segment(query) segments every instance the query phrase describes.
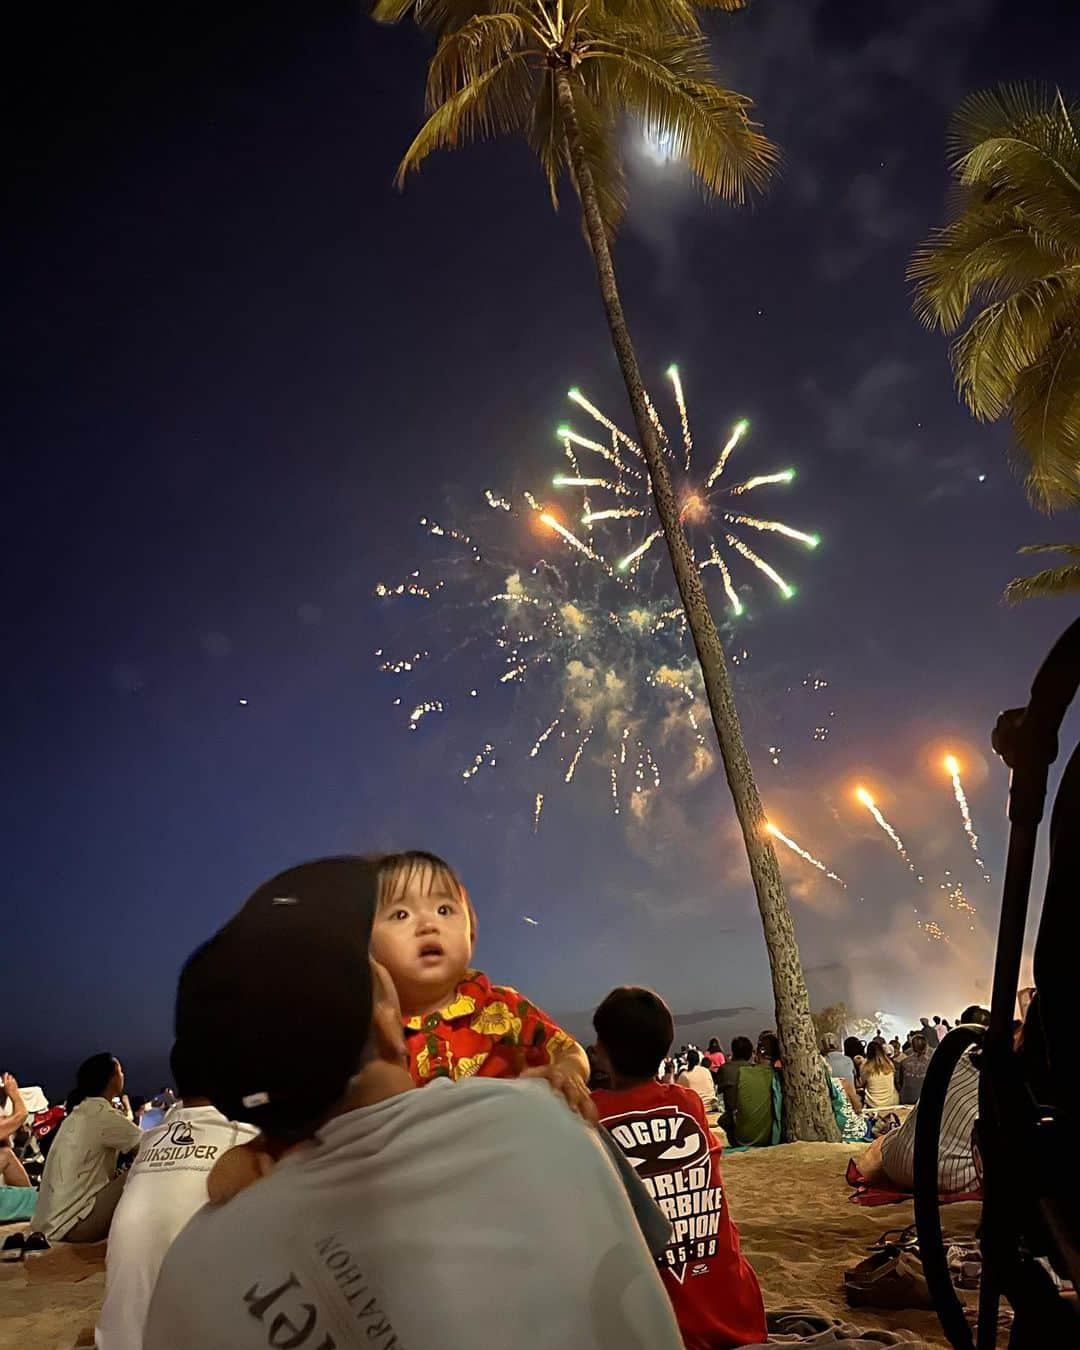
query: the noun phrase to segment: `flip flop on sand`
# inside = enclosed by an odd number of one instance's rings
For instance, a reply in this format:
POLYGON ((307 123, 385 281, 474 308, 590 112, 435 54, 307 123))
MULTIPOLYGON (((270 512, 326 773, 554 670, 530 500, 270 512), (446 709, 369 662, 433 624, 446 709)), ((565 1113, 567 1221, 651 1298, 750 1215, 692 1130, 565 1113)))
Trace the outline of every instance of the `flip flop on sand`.
POLYGON ((913 1244, 904 1248, 890 1245, 877 1250, 844 1275, 845 1295, 849 1305, 891 1309, 928 1309, 933 1307, 917 1247, 913 1244))

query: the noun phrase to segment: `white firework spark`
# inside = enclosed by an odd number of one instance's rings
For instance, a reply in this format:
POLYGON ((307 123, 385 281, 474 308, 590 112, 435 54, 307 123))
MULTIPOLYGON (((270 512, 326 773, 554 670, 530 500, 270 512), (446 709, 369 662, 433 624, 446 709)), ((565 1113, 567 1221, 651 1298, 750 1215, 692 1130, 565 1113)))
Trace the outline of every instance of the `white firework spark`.
POLYGON ((961 814, 964 831, 975 858, 975 862, 987 883, 992 883, 992 877, 980 855, 978 837, 974 829, 968 802, 961 780, 959 763, 954 755, 945 755, 944 766, 951 779, 955 798, 961 814))
MULTIPOLYGON (((452 624, 457 645, 442 652, 412 643, 380 661, 382 672, 420 684, 406 726, 415 732, 431 713, 456 713, 474 701, 502 723, 497 736, 490 729, 479 753, 471 746, 458 773, 466 784, 495 762, 494 743, 499 743, 498 765, 534 763, 544 785, 531 784, 534 830, 554 787, 601 781, 613 814, 619 816, 632 795, 636 819, 667 777, 693 782, 712 771, 716 761, 703 728, 709 715, 686 620, 662 561, 664 543, 642 451, 634 439, 577 388, 569 400, 590 425, 558 427, 563 469, 546 479, 552 495, 485 488, 468 530, 420 515, 420 530, 444 552, 437 560, 443 571, 414 569, 400 582, 379 584, 375 594, 388 601, 423 598, 446 626, 448 584, 454 583, 456 607, 483 616, 462 641, 460 621, 452 624), (466 664, 460 692, 446 670, 457 658, 466 664)), ((793 482, 792 468, 725 478, 728 462, 749 431, 749 422, 739 421, 721 447, 707 450, 700 469, 682 379, 674 366, 667 373, 679 430, 669 436, 652 401, 648 410, 672 469, 684 528, 706 581, 715 578, 719 606, 737 620, 747 608, 733 574, 745 561, 789 599, 795 589, 741 537, 745 531, 813 549, 818 538, 772 517, 742 510, 750 495, 771 494, 793 482)))

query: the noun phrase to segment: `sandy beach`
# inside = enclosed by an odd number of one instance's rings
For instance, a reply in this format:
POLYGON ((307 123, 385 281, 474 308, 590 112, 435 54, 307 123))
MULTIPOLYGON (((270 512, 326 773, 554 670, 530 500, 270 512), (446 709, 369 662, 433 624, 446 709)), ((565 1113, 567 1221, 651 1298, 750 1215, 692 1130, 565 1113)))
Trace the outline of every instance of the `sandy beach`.
MULTIPOLYGON (((848 1145, 796 1144, 729 1156, 723 1165, 732 1213, 741 1233, 744 1249, 759 1275, 769 1310, 797 1306, 868 1328, 904 1329, 929 1346, 946 1345, 933 1314, 923 1311, 877 1313, 847 1308, 842 1291, 842 1272, 859 1261, 880 1234, 912 1222, 911 1202, 868 1210, 851 1204, 843 1175, 848 1157, 859 1152, 848 1145)), ((104 1288, 104 1245, 92 1247, 58 1247, 28 1263, 0 1266, 0 1350, 67 1350, 92 1343, 92 1327, 104 1288)), ((944 1212, 947 1233, 971 1236, 978 1220, 979 1206, 971 1203, 952 1206, 944 1212)))

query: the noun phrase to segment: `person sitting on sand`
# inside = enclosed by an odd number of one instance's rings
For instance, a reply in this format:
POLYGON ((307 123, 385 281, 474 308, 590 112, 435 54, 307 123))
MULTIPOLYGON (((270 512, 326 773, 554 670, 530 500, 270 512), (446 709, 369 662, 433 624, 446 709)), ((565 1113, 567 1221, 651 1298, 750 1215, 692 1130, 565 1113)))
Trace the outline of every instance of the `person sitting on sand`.
MULTIPOLYGON (((968 1050, 958 1061, 946 1092, 940 1132, 938 1158, 938 1194, 963 1194, 977 1189, 978 1177, 973 1148, 973 1132, 978 1113, 978 1072, 968 1050)), ((868 1185, 886 1185, 905 1192, 913 1189, 914 1142, 918 1109, 916 1105, 899 1129, 880 1136, 858 1160, 858 1167, 868 1185)), ((962 1013, 960 1021, 965 1024, 989 1025, 989 1012, 973 1004, 962 1013)))
POLYGON ((596 1010, 593 1020, 598 1050, 606 1061, 613 1086, 593 1093, 600 1116, 650 1192, 674 1223, 673 1238, 658 1261, 665 1287, 673 1305, 686 1350, 722 1350, 764 1341, 767 1335, 762 1297, 754 1272, 741 1253, 738 1234, 728 1211, 720 1168, 720 1145, 709 1129, 699 1092, 676 1085, 664 1086, 655 1082, 654 1065, 668 1050, 674 1035, 674 1022, 667 1004, 653 991, 633 986, 614 989, 596 1010))
POLYGON ((866 1050, 865 1043, 855 1036, 848 1036, 843 1043, 843 1052, 851 1061, 855 1069, 853 1081, 857 1081, 858 1072, 865 1058, 866 1050))
POLYGON ((760 1033, 757 1044, 756 1056, 759 1063, 769 1064, 778 1071, 781 1067, 781 1056, 779 1039, 776 1033, 770 1030, 765 1030, 760 1033))
POLYGON ((543 1012, 512 988, 492 984, 486 975, 469 968, 476 937, 476 916, 463 885, 449 864, 429 852, 414 851, 388 855, 379 860, 379 904, 372 932, 372 956, 390 972, 402 1007, 410 1070, 418 1086, 439 1078, 462 1079, 470 1076, 544 1078, 573 1108, 592 1119, 593 1109, 588 1091, 589 1063, 583 1048, 543 1012))
POLYGON ((147 1310, 162 1261, 172 1241, 207 1200, 207 1178, 217 1159, 234 1146, 257 1135, 250 1125, 229 1121, 209 1102, 200 1079, 200 1063, 186 1063, 180 1046, 174 1046, 170 1063, 181 1099, 170 1106, 160 1124, 145 1132, 109 1230, 104 1301, 94 1337, 97 1350, 130 1350, 141 1346, 147 1310))
POLYGON ((845 1053, 840 1050, 837 1037, 830 1033, 822 1037, 821 1049, 833 1077, 849 1080, 854 1083, 856 1079, 856 1068, 851 1058, 845 1053))
MULTIPOLYGON (((6 1144, 0 1144, 0 1224, 23 1222, 31 1218, 37 1202, 37 1194, 22 1163, 11 1147, 6 1144)), ((22 1253, 24 1243, 23 1234, 12 1234, 4 1241, 1 1260, 17 1260, 22 1253)))
POLYGON ((722 1108, 720 1124, 730 1141, 734 1141, 734 1123, 737 1100, 737 1089, 740 1069, 744 1066, 752 1064, 754 1057, 754 1048, 750 1038, 743 1036, 733 1037, 731 1045, 731 1054, 715 1079, 722 1108))
POLYGON ((749 1147, 763 1146, 778 1142, 780 1121, 778 1072, 773 1068, 773 1059, 778 1056, 778 1045, 766 1043, 764 1050, 759 1048, 753 1063, 738 1063, 730 1117, 731 1129, 725 1128, 730 1144, 749 1147))
POLYGON ((859 1075, 864 1094, 865 1108, 877 1112, 882 1112, 899 1104, 899 1095, 896 1088, 896 1068, 883 1041, 875 1039, 870 1045, 859 1075))
POLYGON ((931 1057, 931 1052, 925 1034, 921 1032, 912 1032, 910 1038, 909 1052, 901 1059, 897 1069, 897 1080, 901 1105, 916 1105, 931 1057))
POLYGON ((700 1061, 699 1054, 696 1050, 689 1050, 687 1057, 687 1069, 679 1074, 675 1081, 678 1086, 692 1090, 700 1097, 706 1110, 714 1110, 716 1105, 716 1091, 713 1075, 700 1061))
POLYGON ((295 867, 261 886, 236 917, 190 958, 179 979, 175 1035, 211 1099, 227 1118, 247 1120, 284 1149, 298 1143, 269 1174, 221 1206, 208 1206, 193 1218, 166 1254, 147 1317, 143 1350, 265 1350, 266 1346, 468 1347, 473 1350, 623 1349, 637 1343, 658 1350, 680 1350, 681 1338, 666 1292, 615 1171, 593 1131, 539 1083, 502 1081, 477 1074, 455 1084, 447 1074, 416 1091, 393 981, 369 955, 378 876, 370 861, 337 857, 295 867))
POLYGON ((843 1142, 857 1142, 865 1139, 868 1123, 863 1114, 863 1106, 852 1078, 835 1074, 831 1059, 827 1055, 822 1057, 822 1061, 834 1116, 843 1142))
POLYGON ((0 1079, 0 1146, 10 1146, 19 1130, 24 1126, 30 1113, 21 1093, 18 1082, 12 1074, 5 1072, 0 1079))
POLYGON ((124 1077, 121 1064, 107 1051, 87 1058, 78 1068, 75 1087, 66 1102, 66 1116, 49 1151, 41 1179, 38 1199, 26 1244, 27 1253, 43 1249, 55 1241, 90 1243, 105 1240, 127 1176, 117 1168, 121 1155, 133 1152, 142 1140, 141 1130, 112 1103, 123 1095, 124 1077))
POLYGON ((707 1050, 702 1054, 702 1061, 709 1070, 715 1074, 724 1065, 726 1058, 718 1038, 712 1037, 709 1041, 707 1050))

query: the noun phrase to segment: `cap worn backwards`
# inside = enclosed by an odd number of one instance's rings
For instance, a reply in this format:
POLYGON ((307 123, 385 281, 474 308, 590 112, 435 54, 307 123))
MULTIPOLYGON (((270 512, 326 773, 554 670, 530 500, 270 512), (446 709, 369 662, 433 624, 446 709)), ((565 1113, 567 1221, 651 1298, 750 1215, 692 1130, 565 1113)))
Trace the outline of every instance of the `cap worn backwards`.
POLYGON ((179 977, 174 1030, 187 1062, 197 1064, 207 1095, 227 1117, 252 1122, 268 1135, 293 1138, 311 1132, 341 1095, 358 1066, 371 1029, 372 979, 368 950, 376 900, 376 867, 372 861, 353 856, 314 860, 283 872, 260 887, 231 920, 189 958, 179 977))

